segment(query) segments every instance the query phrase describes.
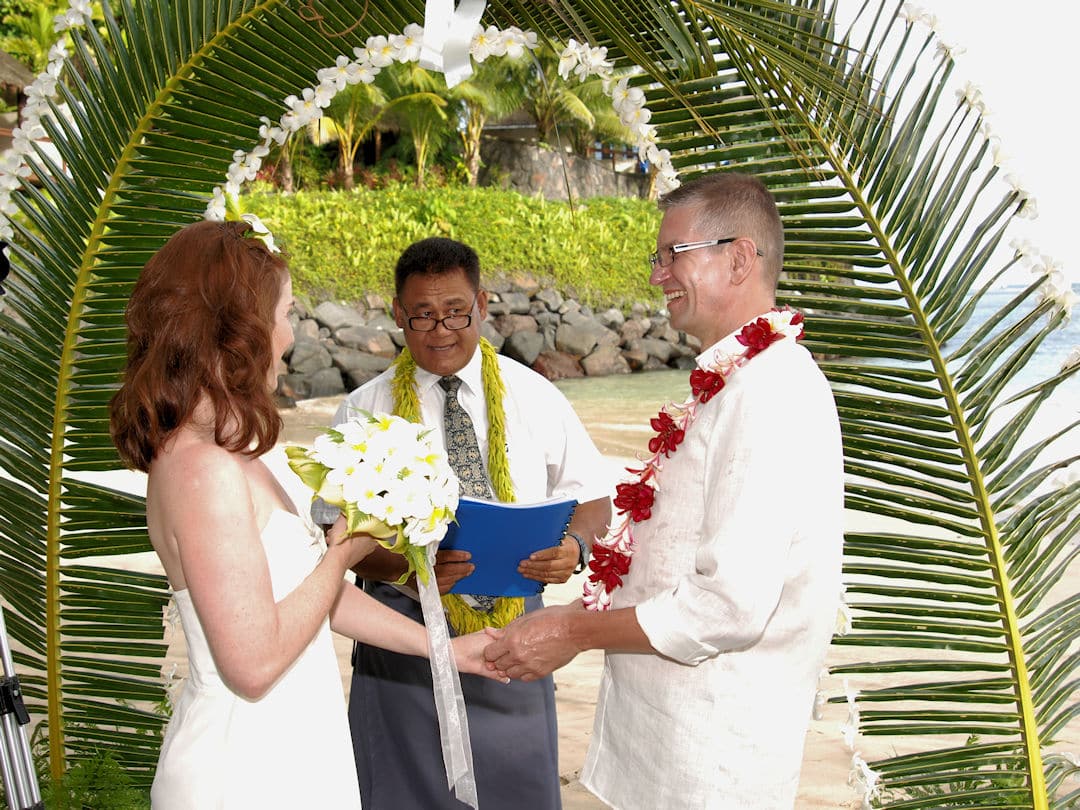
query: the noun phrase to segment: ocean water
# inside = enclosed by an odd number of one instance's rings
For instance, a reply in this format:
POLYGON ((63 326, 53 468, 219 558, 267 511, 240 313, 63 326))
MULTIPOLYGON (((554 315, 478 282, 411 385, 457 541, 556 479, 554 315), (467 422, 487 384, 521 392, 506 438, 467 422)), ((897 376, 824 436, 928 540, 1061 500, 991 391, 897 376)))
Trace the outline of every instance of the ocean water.
MULTIPOLYGON (((684 400, 689 393, 688 373, 684 371, 663 370, 629 375, 561 380, 556 383, 571 402, 589 429, 590 433, 603 453, 620 458, 632 458, 644 449, 653 432, 647 422, 665 402, 684 400)), ((1072 350, 1080 344, 1080 304, 1074 318, 1050 334, 1007 387, 1006 393, 1016 393, 1057 374, 1072 350)), ((1067 426, 1080 418, 1080 371, 1061 384, 1040 410, 1023 443, 1067 426)), ((980 303, 967 326, 946 347, 946 351, 956 348, 991 315, 1001 310, 1022 288, 1018 287, 1004 287, 990 290, 980 303)), ((1059 458, 1080 452, 1080 430, 1072 430, 1053 451, 1059 458)), ((1009 316, 1007 323, 1014 323, 1030 310, 1033 304, 1027 303, 1009 316)), ((997 419, 1008 419, 1009 409, 1004 409, 997 419)), ((1074 285, 1074 290, 1080 296, 1080 285, 1074 285)))

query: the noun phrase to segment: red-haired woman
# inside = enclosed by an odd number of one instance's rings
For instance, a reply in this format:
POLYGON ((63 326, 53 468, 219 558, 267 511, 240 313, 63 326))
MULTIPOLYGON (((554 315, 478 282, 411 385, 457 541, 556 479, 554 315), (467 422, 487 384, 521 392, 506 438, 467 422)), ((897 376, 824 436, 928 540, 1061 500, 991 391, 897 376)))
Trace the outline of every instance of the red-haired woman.
MULTIPOLYGON (((146 505, 149 535, 174 592, 187 641, 190 675, 174 708, 152 789, 154 808, 359 808, 360 802, 341 682, 329 627, 353 638, 408 654, 427 655, 426 630, 345 583, 343 574, 372 550, 374 543, 367 535, 345 536, 343 519, 324 537, 260 456, 275 445, 281 425, 272 396, 279 359, 293 341, 288 315, 293 302, 288 266, 241 222, 199 222, 184 227, 146 264, 127 307, 128 361, 122 386, 111 405, 112 436, 122 458, 131 467, 148 473, 146 505)), ((482 663, 483 635, 453 641, 461 670, 495 677, 482 663)))

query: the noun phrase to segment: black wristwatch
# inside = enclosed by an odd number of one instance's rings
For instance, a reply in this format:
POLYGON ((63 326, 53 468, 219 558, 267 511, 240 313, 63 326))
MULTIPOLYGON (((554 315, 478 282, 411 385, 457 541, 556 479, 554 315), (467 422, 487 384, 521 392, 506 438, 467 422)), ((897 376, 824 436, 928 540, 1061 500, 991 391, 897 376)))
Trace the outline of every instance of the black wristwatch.
POLYGON ((577 567, 573 571, 574 574, 580 573, 585 570, 589 556, 589 548, 581 536, 574 532, 569 531, 565 534, 575 540, 579 549, 579 559, 577 567))

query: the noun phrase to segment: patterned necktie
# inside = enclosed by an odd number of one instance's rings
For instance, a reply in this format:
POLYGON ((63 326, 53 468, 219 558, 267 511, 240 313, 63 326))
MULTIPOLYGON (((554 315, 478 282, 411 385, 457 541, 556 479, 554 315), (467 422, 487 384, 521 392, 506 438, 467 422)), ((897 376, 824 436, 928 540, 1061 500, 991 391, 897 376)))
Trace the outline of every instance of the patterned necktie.
POLYGON ((460 486, 460 494, 479 498, 492 499, 492 492, 484 469, 473 422, 469 416, 461 406, 457 396, 462 380, 456 376, 441 377, 439 383, 446 393, 444 413, 444 423, 447 454, 450 465, 459 478, 460 486))
MULTIPOLYGON (((446 393, 444 412, 445 439, 449 464, 459 478, 460 494, 485 499, 492 499, 492 492, 482 462, 473 422, 456 397, 462 381, 458 376, 441 377, 439 383, 446 393)), ((483 612, 490 612, 495 606, 495 597, 484 595, 462 595, 470 605, 483 612)))

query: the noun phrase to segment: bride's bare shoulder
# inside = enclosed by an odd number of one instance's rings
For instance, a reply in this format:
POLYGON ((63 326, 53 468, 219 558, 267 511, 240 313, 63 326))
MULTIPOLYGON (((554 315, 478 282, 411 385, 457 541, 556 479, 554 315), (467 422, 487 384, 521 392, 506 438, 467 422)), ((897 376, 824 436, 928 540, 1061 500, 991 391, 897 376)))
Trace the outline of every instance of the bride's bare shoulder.
POLYGON ((246 493, 248 489, 247 477, 250 460, 242 454, 230 451, 212 442, 180 434, 162 449, 155 458, 150 468, 148 487, 156 490, 159 484, 164 484, 173 497, 196 496, 203 498, 212 498, 216 496, 235 497, 239 490, 246 493))

